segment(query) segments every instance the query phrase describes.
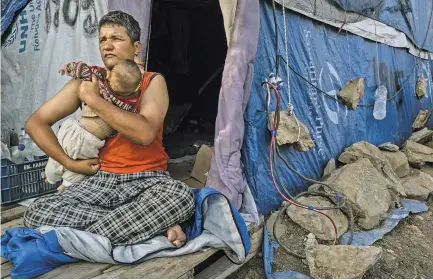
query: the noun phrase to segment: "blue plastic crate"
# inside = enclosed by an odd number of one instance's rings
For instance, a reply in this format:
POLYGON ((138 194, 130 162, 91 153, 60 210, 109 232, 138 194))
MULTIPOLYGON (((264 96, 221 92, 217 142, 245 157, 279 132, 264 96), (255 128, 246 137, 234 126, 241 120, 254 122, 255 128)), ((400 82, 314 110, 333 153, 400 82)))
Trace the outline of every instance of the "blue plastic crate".
POLYGON ((56 185, 52 185, 45 182, 45 167, 48 161, 48 157, 43 157, 43 158, 29 162, 25 162, 21 164, 16 164, 6 159, 1 159, 1 205, 15 203, 28 198, 33 198, 56 191, 57 187, 62 183, 58 182, 56 185))

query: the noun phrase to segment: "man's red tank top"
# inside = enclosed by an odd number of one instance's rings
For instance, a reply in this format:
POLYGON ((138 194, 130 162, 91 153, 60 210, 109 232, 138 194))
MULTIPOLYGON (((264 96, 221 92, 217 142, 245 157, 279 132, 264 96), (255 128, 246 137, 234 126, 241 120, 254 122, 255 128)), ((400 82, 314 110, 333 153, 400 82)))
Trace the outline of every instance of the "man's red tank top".
MULTIPOLYGON (((163 126, 161 125, 155 140, 150 146, 144 146, 136 144, 124 136, 119 134, 106 140, 105 146, 100 150, 101 168, 102 171, 118 174, 126 174, 147 171, 167 171, 168 156, 163 147, 162 142, 163 126)), ((135 109, 139 110, 140 101, 151 81, 158 74, 151 72, 144 72, 140 88, 140 93, 135 97, 127 99, 117 96, 121 101, 132 104, 135 109)))

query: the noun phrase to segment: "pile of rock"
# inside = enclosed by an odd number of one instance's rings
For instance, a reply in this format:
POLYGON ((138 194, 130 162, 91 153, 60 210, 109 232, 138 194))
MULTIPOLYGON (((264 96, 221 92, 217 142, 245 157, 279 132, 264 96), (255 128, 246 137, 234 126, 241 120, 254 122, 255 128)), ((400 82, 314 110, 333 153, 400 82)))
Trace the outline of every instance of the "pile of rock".
MULTIPOLYGON (((343 153, 338 157, 338 161, 341 166, 337 170, 335 160, 331 160, 325 168, 323 181, 345 196, 355 212, 357 225, 363 229, 371 229, 379 225, 381 221, 385 218, 392 207, 398 206, 401 198, 406 198, 426 200, 433 191, 433 131, 426 128, 414 133, 400 148, 390 143, 384 143, 377 147, 365 141, 358 142, 345 149, 343 153)), ((309 190, 317 190, 321 186, 313 185, 309 190)), ((317 237, 321 237, 315 233, 317 237)))
MULTIPOLYGON (((376 146, 364 141, 358 142, 345 149, 343 153, 338 157, 338 163, 332 158, 325 168, 322 181, 344 196, 347 202, 354 212, 356 225, 361 229, 368 230, 378 226, 385 219, 392 208, 399 206, 400 199, 407 198, 425 200, 433 193, 433 131, 426 128, 414 133, 401 147, 387 143, 376 146)), ((312 277, 330 278, 341 277, 348 278, 361 277, 372 264, 380 258, 381 249, 374 247, 310 245, 305 250, 312 277), (351 271, 346 269, 346 273, 341 272, 337 267, 352 267, 347 261, 352 262, 354 256, 361 260, 366 260, 364 269, 351 271), (320 262, 324 261, 327 265, 320 262)), ((335 236, 334 229, 326 218, 311 211, 306 211, 292 205, 287 208, 287 215, 295 222, 312 233, 320 240, 333 240, 335 236)), ((337 226, 339 236, 348 230, 348 219, 339 209, 324 211, 333 218, 337 226)), ((324 206, 331 206, 330 202, 322 197, 310 196, 298 200, 305 205, 324 206)), ((320 185, 316 184, 311 186, 309 190, 314 191, 320 190, 327 191, 320 185)))

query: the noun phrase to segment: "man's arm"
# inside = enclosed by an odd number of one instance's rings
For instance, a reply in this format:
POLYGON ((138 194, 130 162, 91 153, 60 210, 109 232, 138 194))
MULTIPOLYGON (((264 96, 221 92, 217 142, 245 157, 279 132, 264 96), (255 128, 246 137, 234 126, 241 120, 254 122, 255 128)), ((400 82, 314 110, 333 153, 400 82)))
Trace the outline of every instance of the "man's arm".
MULTIPOLYGON (((89 107, 93 109, 95 113, 110 125, 115 130, 137 144, 145 146, 150 145, 154 142, 158 132, 162 125, 167 112, 169 103, 168 94, 166 83, 163 77, 158 75, 151 81, 142 98, 139 110, 139 114, 128 112, 119 108, 94 93, 98 89, 94 82, 83 82, 80 88, 80 97, 89 107)), ((97 79, 91 79, 94 81, 97 79)))
POLYGON ((84 161, 74 161, 66 155, 59 143, 56 136, 51 128, 56 122, 74 113, 80 107, 80 101, 78 97, 78 91, 81 81, 79 80, 70 80, 59 92, 59 93, 49 100, 30 116, 25 125, 25 129, 35 143, 48 155, 63 165, 67 169, 81 174, 92 175, 97 172, 99 168, 97 159, 84 161))

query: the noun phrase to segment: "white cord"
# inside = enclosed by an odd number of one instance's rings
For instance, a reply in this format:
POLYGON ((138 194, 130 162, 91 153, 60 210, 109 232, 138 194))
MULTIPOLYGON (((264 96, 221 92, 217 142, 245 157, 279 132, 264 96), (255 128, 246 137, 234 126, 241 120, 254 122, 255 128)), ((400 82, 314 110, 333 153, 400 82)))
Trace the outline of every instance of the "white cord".
POLYGON ((377 70, 378 86, 380 86, 380 80, 379 63, 379 58, 378 45, 377 38, 376 25, 376 21, 375 16, 376 10, 374 10, 373 15, 374 24, 375 30, 375 35, 376 51, 376 58, 377 70))
POLYGON ((301 130, 299 122, 295 114, 293 105, 291 102, 291 91, 290 82, 289 61, 289 53, 287 35, 287 30, 285 14, 285 0, 282 1, 283 18, 284 34, 285 54, 286 65, 287 81, 288 101, 288 109, 289 115, 293 115, 296 121, 298 128, 297 140, 296 141, 297 143, 300 139, 300 136, 301 130))
POLYGON ((267 109, 269 112, 270 100, 270 90, 269 85, 266 85, 266 88, 265 88, 267 92, 267 100, 266 98, 267 102, 267 109))
MULTIPOLYGON (((353 77, 351 65, 351 61, 350 48, 348 34, 347 27, 347 23, 346 21, 346 25, 345 30, 346 34, 347 48, 348 58, 350 73, 350 80, 353 80, 353 77)), ((345 20, 347 21, 347 13, 345 10, 345 20)))
POLYGON ((283 17, 284 35, 285 53, 286 66, 287 80, 288 101, 288 104, 291 104, 291 95, 290 80, 290 76, 288 62, 288 46, 287 33, 287 29, 285 15, 285 0, 282 1, 283 17))

